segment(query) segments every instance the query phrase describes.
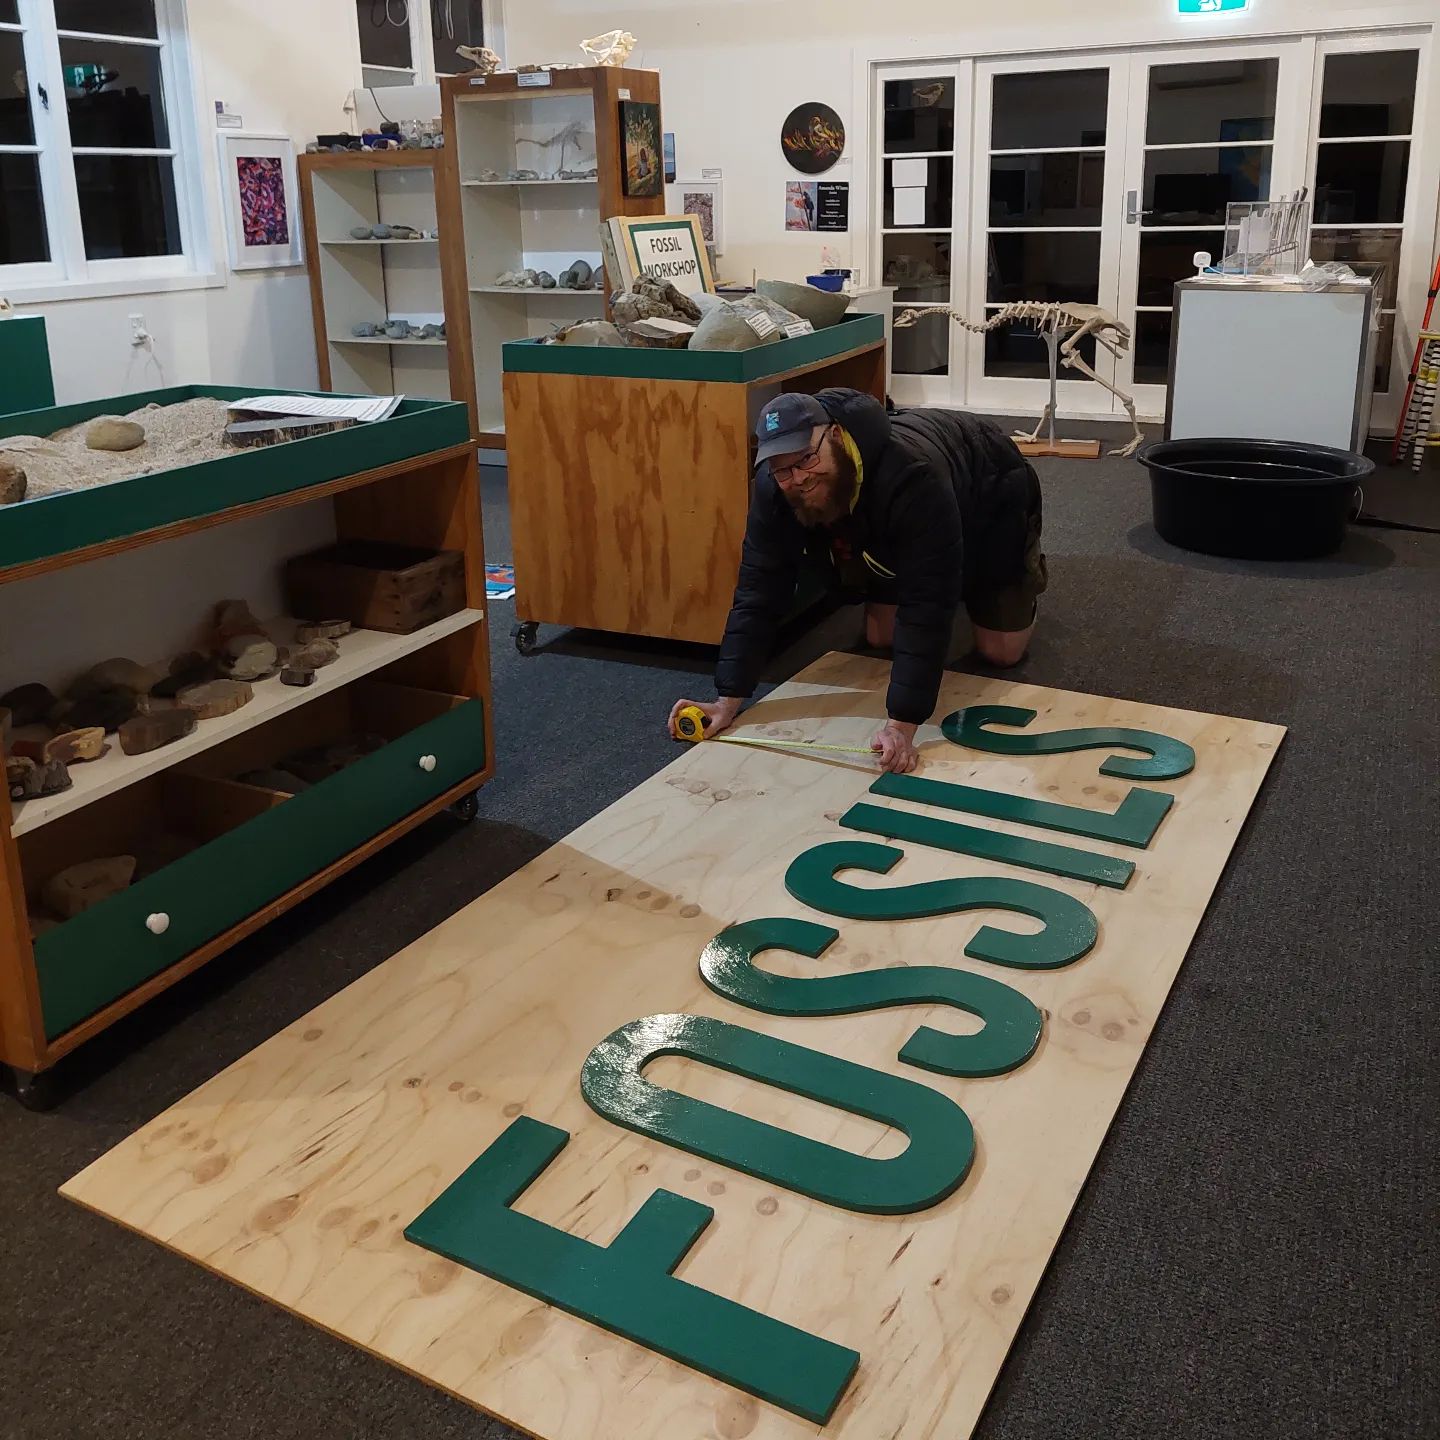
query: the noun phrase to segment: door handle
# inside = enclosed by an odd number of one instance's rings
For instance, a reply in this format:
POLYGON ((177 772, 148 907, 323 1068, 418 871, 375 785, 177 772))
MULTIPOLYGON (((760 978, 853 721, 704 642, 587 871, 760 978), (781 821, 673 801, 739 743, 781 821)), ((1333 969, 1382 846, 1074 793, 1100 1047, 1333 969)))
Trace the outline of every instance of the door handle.
POLYGON ((1133 189, 1127 192, 1126 203, 1126 223, 1133 225, 1138 223, 1140 217, 1139 198, 1139 191, 1133 189))

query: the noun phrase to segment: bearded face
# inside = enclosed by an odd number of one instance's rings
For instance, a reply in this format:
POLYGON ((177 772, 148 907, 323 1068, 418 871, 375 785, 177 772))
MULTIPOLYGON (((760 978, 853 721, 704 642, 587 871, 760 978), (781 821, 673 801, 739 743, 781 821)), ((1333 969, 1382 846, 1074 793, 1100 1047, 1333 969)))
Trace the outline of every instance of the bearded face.
POLYGON ((782 492, 797 518, 806 528, 819 528, 835 524, 848 514, 857 476, 854 461, 839 439, 833 426, 824 433, 815 462, 807 469, 794 468, 802 456, 777 457, 771 469, 782 492))

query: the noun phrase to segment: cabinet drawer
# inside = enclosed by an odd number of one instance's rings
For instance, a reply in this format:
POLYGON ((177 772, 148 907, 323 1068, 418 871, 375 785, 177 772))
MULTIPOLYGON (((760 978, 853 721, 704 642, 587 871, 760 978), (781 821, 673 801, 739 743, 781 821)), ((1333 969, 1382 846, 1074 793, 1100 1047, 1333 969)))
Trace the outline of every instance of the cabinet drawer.
MULTIPOLYGON (((478 773, 485 764, 485 720, 482 701, 469 699, 424 722, 382 748, 43 935, 34 944, 46 1036, 51 1039, 247 917, 433 799, 478 773)), ((436 707, 450 698, 394 689, 436 707)))

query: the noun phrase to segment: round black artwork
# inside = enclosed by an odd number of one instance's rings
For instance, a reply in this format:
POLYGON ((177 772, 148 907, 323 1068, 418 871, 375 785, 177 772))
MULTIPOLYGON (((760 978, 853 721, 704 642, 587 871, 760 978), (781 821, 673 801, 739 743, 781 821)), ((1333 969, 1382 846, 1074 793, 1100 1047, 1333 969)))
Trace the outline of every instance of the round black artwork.
POLYGON ((820 102, 808 102, 793 109, 783 124, 781 140, 783 154, 793 167, 806 174, 821 174, 832 168, 841 157, 845 147, 845 131, 843 123, 834 109, 820 102))

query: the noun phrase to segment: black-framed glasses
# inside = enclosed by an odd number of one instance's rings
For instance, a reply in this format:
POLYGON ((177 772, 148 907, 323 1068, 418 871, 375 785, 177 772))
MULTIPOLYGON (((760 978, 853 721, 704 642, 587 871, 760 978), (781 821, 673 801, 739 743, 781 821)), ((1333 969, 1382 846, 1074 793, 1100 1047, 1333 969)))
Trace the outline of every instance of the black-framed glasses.
POLYGON ((798 460, 787 466, 777 467, 772 463, 771 473, 777 484, 785 485, 797 474, 810 473, 818 465, 822 449, 831 427, 828 423, 824 428, 817 443, 798 460))

